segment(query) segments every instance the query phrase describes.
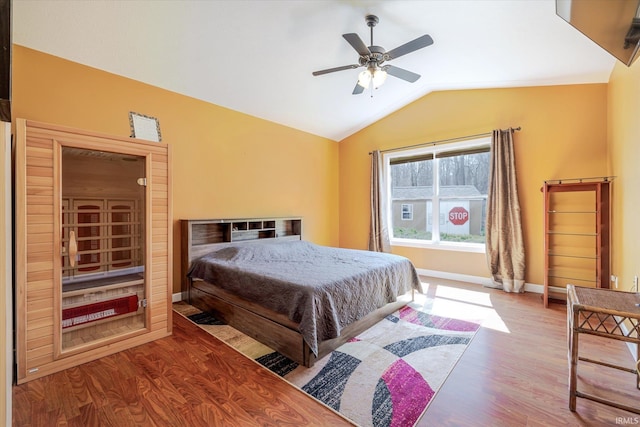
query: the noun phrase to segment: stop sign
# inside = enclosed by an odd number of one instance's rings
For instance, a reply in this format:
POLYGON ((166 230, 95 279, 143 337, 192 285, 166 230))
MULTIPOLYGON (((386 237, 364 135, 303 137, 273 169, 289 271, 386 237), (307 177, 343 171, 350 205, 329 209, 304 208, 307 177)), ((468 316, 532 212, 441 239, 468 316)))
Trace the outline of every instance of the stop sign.
POLYGON ((463 225, 468 221, 469 215, 468 211, 463 207, 453 207, 449 212, 449 221, 455 225, 463 225))

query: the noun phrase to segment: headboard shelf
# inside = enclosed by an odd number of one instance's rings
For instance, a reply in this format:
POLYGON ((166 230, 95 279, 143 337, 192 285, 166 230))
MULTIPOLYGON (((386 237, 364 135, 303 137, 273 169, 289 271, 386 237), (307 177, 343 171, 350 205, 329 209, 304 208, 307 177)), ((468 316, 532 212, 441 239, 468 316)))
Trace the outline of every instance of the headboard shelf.
POLYGON ((252 240, 266 238, 277 238, 291 236, 301 236, 302 232, 302 218, 275 218, 273 219, 245 219, 181 220, 182 227, 182 231, 190 234, 190 245, 192 246, 232 242, 240 240, 252 240))
POLYGON ((181 258, 183 293, 187 287, 186 273, 189 269, 193 260, 222 247, 240 243, 244 244, 274 242, 288 240, 302 240, 302 217, 284 217, 282 218, 250 218, 228 219, 184 219, 180 221, 182 237, 181 258))

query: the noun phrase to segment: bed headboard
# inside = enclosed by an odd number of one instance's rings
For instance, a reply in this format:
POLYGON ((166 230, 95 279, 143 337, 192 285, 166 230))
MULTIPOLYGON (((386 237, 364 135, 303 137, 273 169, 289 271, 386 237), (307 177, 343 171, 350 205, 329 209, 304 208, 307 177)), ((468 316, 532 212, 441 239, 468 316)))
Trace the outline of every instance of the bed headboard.
POLYGON ((193 260, 213 251, 227 246, 239 244, 252 244, 292 240, 302 240, 302 217, 287 217, 285 218, 253 218, 231 219, 181 219, 181 266, 182 288, 183 295, 188 286, 186 274, 189 270, 193 260))

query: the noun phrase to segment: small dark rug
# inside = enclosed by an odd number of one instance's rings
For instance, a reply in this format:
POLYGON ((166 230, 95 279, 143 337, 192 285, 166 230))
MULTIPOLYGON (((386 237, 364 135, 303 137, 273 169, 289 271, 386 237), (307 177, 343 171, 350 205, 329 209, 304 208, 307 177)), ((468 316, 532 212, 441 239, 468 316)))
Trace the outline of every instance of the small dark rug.
POLYGON ((195 314, 189 315, 188 318, 195 323, 202 325, 224 325, 225 323, 219 320, 210 313, 201 312, 195 314))

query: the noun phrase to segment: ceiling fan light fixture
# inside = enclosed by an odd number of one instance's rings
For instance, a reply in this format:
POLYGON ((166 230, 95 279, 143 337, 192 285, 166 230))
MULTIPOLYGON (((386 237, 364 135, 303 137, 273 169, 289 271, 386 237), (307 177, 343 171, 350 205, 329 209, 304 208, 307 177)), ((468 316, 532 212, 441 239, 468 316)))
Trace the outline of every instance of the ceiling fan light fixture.
POLYGON ((359 75, 358 80, 358 85, 364 88, 368 88, 370 83, 373 83, 373 88, 378 89, 385 81, 387 77, 387 72, 380 68, 375 67, 371 67, 366 70, 362 71, 359 75))
POLYGON ((372 75, 370 71, 368 69, 363 71, 359 74, 359 75, 357 84, 362 87, 366 89, 369 85, 372 79, 372 75))
POLYGON ((385 70, 381 69, 376 69, 373 74, 372 80, 374 89, 378 89, 385 81, 387 77, 387 73, 385 70))

